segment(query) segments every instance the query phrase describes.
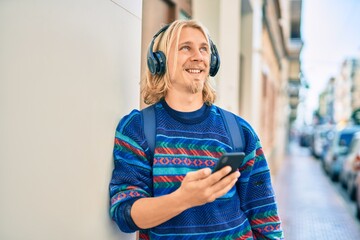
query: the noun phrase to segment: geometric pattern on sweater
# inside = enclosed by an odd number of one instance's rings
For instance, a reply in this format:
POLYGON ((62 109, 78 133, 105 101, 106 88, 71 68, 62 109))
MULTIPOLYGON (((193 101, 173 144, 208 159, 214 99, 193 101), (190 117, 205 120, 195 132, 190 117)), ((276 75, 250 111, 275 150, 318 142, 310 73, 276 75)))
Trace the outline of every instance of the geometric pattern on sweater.
MULTIPOLYGON (((143 132, 140 112, 135 110, 121 120, 116 131, 114 149, 114 170, 110 185, 110 214, 121 230, 125 232, 132 232, 140 229, 132 221, 129 211, 132 203, 141 197, 153 197, 168 194, 178 189, 185 175, 189 172, 208 167, 213 169, 221 155, 225 152, 231 152, 232 148, 221 116, 218 107, 205 105, 201 110, 191 113, 180 113, 169 108, 165 101, 156 104, 155 109, 157 126, 156 133, 156 144, 153 159, 148 158, 151 154, 143 132)), ((239 168, 241 175, 236 184, 228 193, 211 203, 189 209, 158 226, 151 229, 140 230, 140 239, 282 239, 283 235, 278 214, 274 192, 272 188, 269 169, 259 139, 249 124, 240 117, 235 117, 244 131, 246 157, 243 163, 239 168)))

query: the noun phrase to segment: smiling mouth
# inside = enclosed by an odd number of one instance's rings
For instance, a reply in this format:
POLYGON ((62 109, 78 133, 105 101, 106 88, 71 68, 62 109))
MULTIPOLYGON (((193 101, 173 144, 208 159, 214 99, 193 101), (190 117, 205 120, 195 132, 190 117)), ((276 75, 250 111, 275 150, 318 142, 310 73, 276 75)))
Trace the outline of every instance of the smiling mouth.
POLYGON ((199 69, 185 69, 185 71, 187 71, 189 73, 194 74, 198 74, 203 72, 203 70, 199 69))

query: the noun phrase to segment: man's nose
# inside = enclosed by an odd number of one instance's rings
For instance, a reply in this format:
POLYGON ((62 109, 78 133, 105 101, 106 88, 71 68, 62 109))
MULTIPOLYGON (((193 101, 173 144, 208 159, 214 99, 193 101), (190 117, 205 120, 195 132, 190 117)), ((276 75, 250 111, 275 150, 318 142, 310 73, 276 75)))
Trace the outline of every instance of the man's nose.
POLYGON ((203 61, 204 59, 204 57, 201 51, 202 50, 195 50, 192 55, 191 60, 194 61, 203 61))

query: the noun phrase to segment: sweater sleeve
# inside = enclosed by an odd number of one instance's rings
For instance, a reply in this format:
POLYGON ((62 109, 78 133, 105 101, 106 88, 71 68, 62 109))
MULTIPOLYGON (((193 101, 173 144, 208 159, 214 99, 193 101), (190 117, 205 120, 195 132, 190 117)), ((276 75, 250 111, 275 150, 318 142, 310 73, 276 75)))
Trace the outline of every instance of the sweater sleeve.
POLYGON ((114 167, 109 187, 110 199, 110 216, 117 224, 122 231, 128 233, 137 231, 139 229, 133 221, 130 214, 132 204, 139 198, 152 196, 151 160, 147 158, 149 150, 143 133, 142 119, 139 111, 135 110, 121 120, 116 129, 113 153, 114 161, 114 167))
POLYGON ((284 238, 280 220, 277 209, 277 205, 271 181, 270 172, 268 165, 259 140, 257 136, 249 124, 245 122, 246 123, 242 123, 246 145, 245 150, 246 155, 245 160, 245 164, 240 168, 241 176, 237 185, 241 201, 241 207, 247 216, 252 229, 254 239, 282 239, 284 238))

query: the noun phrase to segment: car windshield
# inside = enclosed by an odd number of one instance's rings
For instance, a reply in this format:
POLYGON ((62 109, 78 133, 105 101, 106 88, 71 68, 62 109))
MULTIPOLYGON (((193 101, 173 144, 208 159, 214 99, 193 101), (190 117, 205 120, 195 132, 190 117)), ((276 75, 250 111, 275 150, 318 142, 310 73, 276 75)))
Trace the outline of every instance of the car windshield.
POLYGON ((351 143, 352 137, 353 139, 354 133, 352 132, 344 132, 346 133, 342 133, 340 136, 338 144, 340 146, 343 148, 343 153, 347 154, 349 147, 351 143))

